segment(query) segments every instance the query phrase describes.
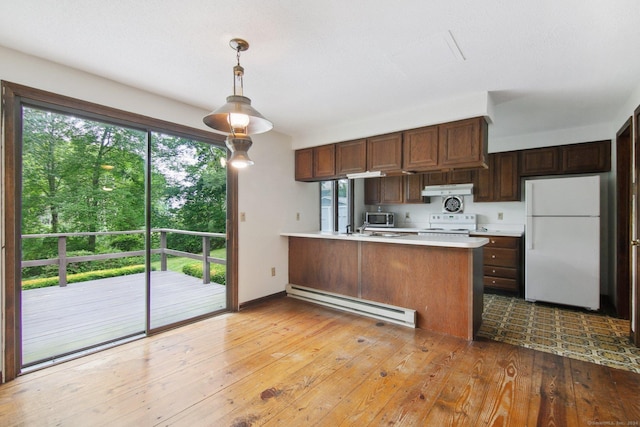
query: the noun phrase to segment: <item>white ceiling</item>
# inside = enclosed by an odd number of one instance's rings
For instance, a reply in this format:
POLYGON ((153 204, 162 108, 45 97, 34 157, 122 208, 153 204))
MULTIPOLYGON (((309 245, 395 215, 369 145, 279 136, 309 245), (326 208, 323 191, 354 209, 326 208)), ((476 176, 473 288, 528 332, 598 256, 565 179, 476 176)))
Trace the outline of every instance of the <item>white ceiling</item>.
POLYGON ((495 105, 491 136, 502 137, 611 122, 640 82, 640 2, 636 0, 313 0, 182 0, 0 0, 0 45, 131 85, 209 110, 219 106, 232 91, 232 71, 236 54, 227 44, 232 37, 246 38, 252 47, 240 56, 245 70, 245 93, 262 114, 274 122, 276 130, 295 137, 395 111, 407 111, 480 92, 488 92, 495 105), (454 40, 465 59, 455 56, 448 43, 454 40))

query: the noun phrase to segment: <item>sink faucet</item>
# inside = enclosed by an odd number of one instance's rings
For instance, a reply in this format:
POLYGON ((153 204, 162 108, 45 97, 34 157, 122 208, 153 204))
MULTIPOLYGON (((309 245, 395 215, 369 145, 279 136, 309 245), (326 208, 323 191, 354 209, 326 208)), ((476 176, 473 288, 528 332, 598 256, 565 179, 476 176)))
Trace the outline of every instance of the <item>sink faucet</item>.
POLYGON ((369 224, 366 220, 362 225, 360 229, 360 233, 363 233, 369 225, 369 224))

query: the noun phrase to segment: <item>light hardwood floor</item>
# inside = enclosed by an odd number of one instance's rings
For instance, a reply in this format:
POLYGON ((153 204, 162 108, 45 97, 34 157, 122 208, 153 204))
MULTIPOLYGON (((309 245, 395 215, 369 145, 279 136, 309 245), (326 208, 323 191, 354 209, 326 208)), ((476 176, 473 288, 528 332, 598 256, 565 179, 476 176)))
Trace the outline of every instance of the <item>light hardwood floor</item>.
POLYGON ((282 426, 399 426, 489 425, 494 426, 553 425, 557 426, 640 425, 640 375, 491 341, 469 342, 452 337, 388 324, 282 297, 257 305, 237 313, 224 315, 25 375, 0 387, 0 426, 58 425, 63 426, 242 426, 259 425, 282 426))

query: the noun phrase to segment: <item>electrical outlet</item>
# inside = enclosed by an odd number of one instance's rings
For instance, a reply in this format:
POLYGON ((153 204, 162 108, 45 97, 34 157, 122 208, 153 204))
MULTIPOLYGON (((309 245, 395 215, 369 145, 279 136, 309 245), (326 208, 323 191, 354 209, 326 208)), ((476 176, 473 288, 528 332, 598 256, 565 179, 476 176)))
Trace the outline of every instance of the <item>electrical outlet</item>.
POLYGON ((300 214, 298 211, 296 214, 296 220, 299 221, 300 219, 300 214))
POLYGON ((498 212, 498 220, 503 220, 503 212, 498 212))
POLYGON ((277 268, 273 267, 271 269, 271 274, 272 278, 274 276, 276 276, 276 269, 277 268))
POLYGON ((246 221, 246 217, 245 212, 240 212, 240 220, 241 222, 245 222, 246 221))
POLYGON ((410 219, 410 212, 405 212, 405 219, 408 219, 406 220, 410 219))

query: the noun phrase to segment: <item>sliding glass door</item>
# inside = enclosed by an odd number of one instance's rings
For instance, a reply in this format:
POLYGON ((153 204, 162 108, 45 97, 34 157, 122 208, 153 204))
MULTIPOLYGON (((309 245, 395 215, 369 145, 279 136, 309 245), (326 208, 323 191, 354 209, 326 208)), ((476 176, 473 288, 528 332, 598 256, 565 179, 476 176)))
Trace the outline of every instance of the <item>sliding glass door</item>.
POLYGON ((141 336, 149 332, 227 309, 226 272, 226 171, 219 159, 226 157, 226 150, 210 144, 179 136, 86 118, 37 106, 24 106, 22 110, 21 202, 21 358, 23 367, 60 360, 113 343, 141 336))
POLYGON ((226 276, 226 171, 221 160, 226 158, 226 150, 197 141, 154 132, 151 136, 151 174, 150 213, 152 258, 150 280, 150 325, 153 329, 227 309, 226 276))

